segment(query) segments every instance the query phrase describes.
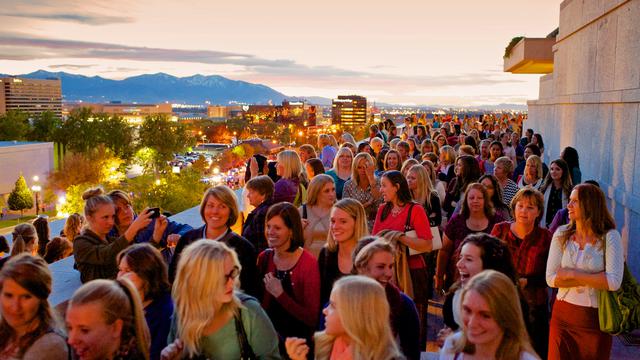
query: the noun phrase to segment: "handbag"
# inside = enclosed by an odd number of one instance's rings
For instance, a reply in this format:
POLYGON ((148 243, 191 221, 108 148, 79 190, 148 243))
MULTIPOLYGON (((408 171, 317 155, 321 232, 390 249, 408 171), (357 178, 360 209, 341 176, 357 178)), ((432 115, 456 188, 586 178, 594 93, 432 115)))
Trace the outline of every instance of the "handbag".
POLYGON ((432 251, 438 250, 442 248, 442 240, 439 228, 440 227, 431 225, 430 228, 432 236, 432 251))
MULTIPOLYGON (((432 235, 432 250, 430 251, 438 250, 442 248, 442 241, 439 229, 437 226, 430 226, 430 230, 432 235)), ((405 223, 404 231, 406 236, 411 237, 417 238, 417 233, 413 228, 410 223, 411 215, 414 204, 412 204, 409 210, 407 219, 405 223)), ((409 255, 416 255, 428 252, 426 251, 418 251, 413 249, 409 247, 409 255)))
MULTIPOLYGON (((640 327, 640 287, 636 280, 630 272, 625 261, 622 283, 620 287, 617 291, 600 290, 598 293, 598 310, 600 330, 613 335, 617 335, 623 333, 628 333, 640 327)), ((606 270, 606 239, 603 246, 606 270)))

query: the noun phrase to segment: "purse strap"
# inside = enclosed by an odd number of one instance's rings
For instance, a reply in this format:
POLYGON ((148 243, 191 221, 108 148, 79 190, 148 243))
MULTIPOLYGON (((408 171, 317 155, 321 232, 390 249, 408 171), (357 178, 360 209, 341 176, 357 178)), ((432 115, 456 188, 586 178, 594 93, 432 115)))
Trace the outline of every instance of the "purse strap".
POLYGON ((414 230, 411 226, 411 220, 412 210, 415 204, 413 203, 411 203, 406 220, 405 224, 404 229, 405 232, 409 231, 414 230))
POLYGON ((248 341, 243 322, 241 316, 241 309, 238 309, 238 312, 234 316, 238 341, 240 345, 241 360, 252 360, 257 358, 251 346, 248 341))

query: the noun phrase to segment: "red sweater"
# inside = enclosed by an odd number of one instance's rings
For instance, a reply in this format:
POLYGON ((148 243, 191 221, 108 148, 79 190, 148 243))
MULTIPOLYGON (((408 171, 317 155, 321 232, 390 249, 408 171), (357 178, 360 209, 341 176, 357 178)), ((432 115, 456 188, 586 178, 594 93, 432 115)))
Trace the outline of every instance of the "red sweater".
MULTIPOLYGON (((265 289, 261 303, 263 308, 268 309, 271 304, 276 301, 293 316, 303 322, 311 328, 316 328, 320 310, 320 275, 317 261, 313 255, 305 249, 295 265, 290 270, 291 281, 295 300, 284 291, 277 299, 265 289)), ((267 249, 258 256, 258 268, 260 272, 260 278, 264 278, 265 273, 272 273, 276 271, 276 266, 273 260, 273 250, 267 249)))

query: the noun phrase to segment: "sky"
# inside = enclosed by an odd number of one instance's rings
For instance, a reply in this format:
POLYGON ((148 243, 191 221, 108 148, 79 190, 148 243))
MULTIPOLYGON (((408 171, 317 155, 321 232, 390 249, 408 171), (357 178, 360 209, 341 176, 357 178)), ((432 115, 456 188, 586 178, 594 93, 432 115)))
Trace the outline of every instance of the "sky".
POLYGON ((41 69, 118 79, 141 74, 162 72, 181 77, 197 74, 215 75, 267 85, 289 96, 319 96, 334 98, 341 94, 355 94, 367 96, 369 100, 396 104, 449 105, 467 106, 506 103, 525 104, 527 99, 537 99, 539 76, 504 73, 502 55, 511 38, 517 36, 544 37, 558 27, 560 0, 402 0, 388 1, 338 0, 308 1, 278 0, 265 1, 157 0, 0 0, 0 73, 21 74, 41 69))

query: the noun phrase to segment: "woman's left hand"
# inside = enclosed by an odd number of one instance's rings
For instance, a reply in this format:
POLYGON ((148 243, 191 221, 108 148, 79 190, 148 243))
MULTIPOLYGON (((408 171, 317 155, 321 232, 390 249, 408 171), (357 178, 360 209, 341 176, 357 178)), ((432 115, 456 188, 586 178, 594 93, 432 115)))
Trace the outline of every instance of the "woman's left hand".
POLYGON ((168 220, 166 216, 162 215, 161 216, 157 218, 155 223, 153 232, 152 239, 155 243, 159 243, 161 241, 165 231, 168 225, 168 220))
POLYGON ((278 297, 284 292, 281 281, 277 278, 275 276, 273 273, 267 273, 264 278, 264 282, 265 288, 270 294, 277 298, 278 297))
POLYGON ((575 278, 575 269, 567 268, 561 268, 557 270, 556 279, 561 280, 574 280, 575 278))

